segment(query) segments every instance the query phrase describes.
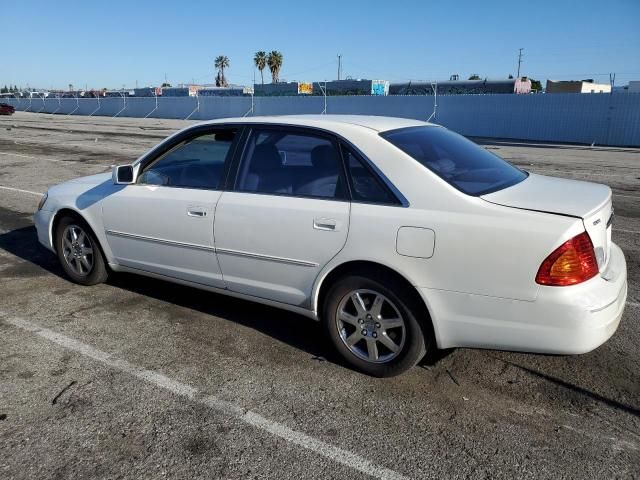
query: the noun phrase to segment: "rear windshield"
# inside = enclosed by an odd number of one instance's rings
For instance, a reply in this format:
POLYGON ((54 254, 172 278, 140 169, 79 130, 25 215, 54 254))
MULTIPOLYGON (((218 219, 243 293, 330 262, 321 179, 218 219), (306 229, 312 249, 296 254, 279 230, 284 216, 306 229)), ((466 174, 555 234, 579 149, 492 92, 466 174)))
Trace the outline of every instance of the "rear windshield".
POLYGON ((399 129, 381 133, 382 137, 406 153, 459 190, 467 194, 477 196, 497 191, 518 183, 527 178, 527 173, 510 164, 501 158, 462 136, 441 127, 433 127, 426 126, 399 129))

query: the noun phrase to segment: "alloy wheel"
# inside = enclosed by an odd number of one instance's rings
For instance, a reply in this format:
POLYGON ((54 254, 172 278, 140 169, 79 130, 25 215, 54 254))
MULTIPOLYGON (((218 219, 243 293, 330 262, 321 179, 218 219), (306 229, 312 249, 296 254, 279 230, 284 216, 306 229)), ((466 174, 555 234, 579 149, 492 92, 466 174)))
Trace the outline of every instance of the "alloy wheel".
POLYGON ((350 352, 363 360, 374 363, 386 363, 397 357, 403 349, 406 337, 406 329, 404 319, 396 305, 387 297, 376 291, 364 289, 359 289, 351 292, 343 297, 338 306, 336 317, 336 325, 341 339, 350 352))
POLYGON ((67 265, 76 275, 83 276, 89 275, 93 268, 94 262, 94 250, 90 238, 80 226, 71 223, 64 230, 62 236, 62 252, 67 265))

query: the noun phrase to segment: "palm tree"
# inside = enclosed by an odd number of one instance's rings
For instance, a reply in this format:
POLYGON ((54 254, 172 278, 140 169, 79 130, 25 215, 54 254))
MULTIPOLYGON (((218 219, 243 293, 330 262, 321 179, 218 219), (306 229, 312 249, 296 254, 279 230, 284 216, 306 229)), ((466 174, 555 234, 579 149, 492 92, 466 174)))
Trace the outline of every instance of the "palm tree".
POLYGON ((216 86, 226 87, 228 84, 224 74, 224 69, 230 67, 230 59, 226 56, 223 55, 216 57, 214 62, 214 66, 218 71, 216 78, 216 86))
POLYGON ((267 56, 266 52, 262 51, 257 51, 254 56, 254 60, 255 66, 259 69, 261 77, 261 82, 263 86, 264 84, 263 71, 264 69, 267 65, 267 56))
POLYGON ((278 51, 271 51, 267 57, 267 64, 270 70, 272 77, 272 83, 279 83, 279 73, 282 66, 283 60, 283 55, 278 51))

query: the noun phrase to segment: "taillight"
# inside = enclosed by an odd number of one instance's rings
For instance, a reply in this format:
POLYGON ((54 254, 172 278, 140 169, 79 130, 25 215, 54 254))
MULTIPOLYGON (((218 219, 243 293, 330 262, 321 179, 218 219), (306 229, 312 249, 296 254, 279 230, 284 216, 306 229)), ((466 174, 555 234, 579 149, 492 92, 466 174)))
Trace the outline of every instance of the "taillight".
POLYGON ((538 284, 554 286, 564 286, 577 284, 585 281, 593 277, 598 274, 598 267, 592 242, 587 232, 583 232, 560 246, 544 260, 540 267, 536 276, 536 281, 538 284))

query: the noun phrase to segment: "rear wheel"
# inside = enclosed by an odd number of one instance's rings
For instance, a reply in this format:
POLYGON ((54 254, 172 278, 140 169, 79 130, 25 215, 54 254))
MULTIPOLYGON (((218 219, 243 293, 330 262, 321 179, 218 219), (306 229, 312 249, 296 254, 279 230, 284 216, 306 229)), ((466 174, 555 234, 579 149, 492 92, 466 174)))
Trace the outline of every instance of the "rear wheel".
POLYGON ((86 222, 77 217, 65 216, 58 223, 55 235, 56 250, 58 258, 63 269, 69 278, 76 283, 84 285, 94 285, 106 281, 108 274, 103 256, 97 240, 86 222))
POLYGON ((355 368, 367 374, 379 377, 395 376, 413 367, 426 353, 427 342, 422 328, 416 317, 418 311, 411 297, 403 293, 404 286, 391 281, 352 275, 339 280, 330 290, 324 302, 323 315, 324 326, 335 347, 344 359, 355 368))

